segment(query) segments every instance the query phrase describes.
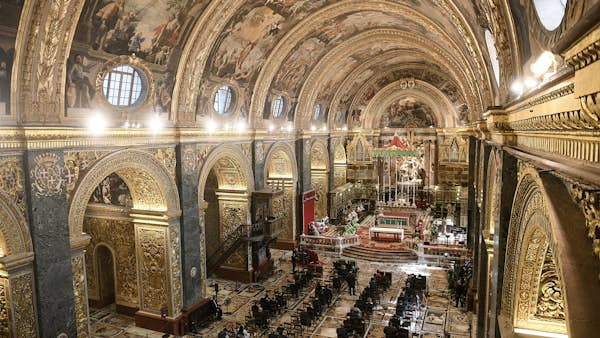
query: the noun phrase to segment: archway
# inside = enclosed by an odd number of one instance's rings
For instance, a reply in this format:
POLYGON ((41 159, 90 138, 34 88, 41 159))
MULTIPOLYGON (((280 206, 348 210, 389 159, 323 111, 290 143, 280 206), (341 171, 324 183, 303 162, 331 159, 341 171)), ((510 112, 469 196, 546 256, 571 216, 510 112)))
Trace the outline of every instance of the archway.
POLYGON ((111 249, 107 245, 101 244, 96 246, 94 256, 96 265, 95 267, 98 274, 98 286, 100 302, 104 306, 114 303, 116 299, 115 294, 116 290, 115 273, 115 260, 111 249))
POLYGON ((531 330, 580 337, 592 336, 600 329, 600 325, 596 318, 597 311, 596 307, 599 300, 597 278, 599 265, 589 246, 585 245, 589 239, 585 237, 585 219, 580 209, 571 200, 570 192, 561 180, 549 173, 539 173, 529 165, 521 164, 519 170, 519 181, 512 207, 506 251, 506 258, 504 271, 505 279, 502 296, 501 328, 519 333, 524 330, 531 330))
POLYGON ((312 146, 311 151, 311 185, 316 194, 315 215, 315 219, 319 220, 328 215, 328 200, 329 185, 328 181, 329 163, 329 154, 327 150, 327 146, 321 141, 315 141, 312 146))
POLYGON ((70 200, 69 217, 74 285, 78 334, 84 335, 88 329, 88 297, 92 305, 101 299, 98 288, 100 276, 97 271, 96 245, 103 244, 111 249, 114 267, 115 293, 116 308, 118 312, 143 318, 140 322, 154 321, 166 307, 169 318, 177 317, 181 308, 181 279, 179 233, 179 198, 174 178, 160 161, 150 152, 131 150, 123 150, 105 156, 92 165, 81 177, 70 200))
POLYGON ((253 173, 249 160, 238 145, 223 145, 212 150, 201 169, 199 181, 199 196, 201 208, 200 215, 200 223, 203 228, 203 233, 202 243, 205 266, 203 277, 204 284, 208 273, 214 272, 226 278, 245 281, 250 281, 252 277, 252 265, 251 258, 248 254, 248 243, 238 242, 240 226, 251 224, 250 210, 251 194, 254 186, 253 173))
POLYGON ((265 162, 265 185, 277 189, 284 189, 284 205, 286 206, 285 219, 285 226, 278 239, 278 245, 282 247, 288 247, 293 244, 300 231, 296 228, 296 194, 297 168, 295 160, 294 152, 290 145, 282 142, 273 144, 267 155, 265 162))
POLYGON ((8 195, 0 190, 0 249, 0 337, 19 337, 23 336, 32 337, 37 336, 37 315, 35 309, 35 301, 33 297, 34 283, 34 275, 32 265, 34 259, 31 239, 22 210, 18 207, 8 195))

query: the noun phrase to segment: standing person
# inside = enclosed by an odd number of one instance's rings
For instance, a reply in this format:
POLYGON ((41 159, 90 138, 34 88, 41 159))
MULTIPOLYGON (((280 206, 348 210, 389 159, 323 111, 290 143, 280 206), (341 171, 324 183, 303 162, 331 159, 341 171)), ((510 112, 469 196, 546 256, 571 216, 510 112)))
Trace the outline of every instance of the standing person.
POLYGON ((355 295, 356 276, 357 275, 353 272, 350 272, 347 277, 347 282, 350 294, 351 295, 355 295))
POLYGON ((296 272, 296 268, 297 256, 295 248, 292 252, 291 258, 292 268, 292 273, 294 273, 296 272))

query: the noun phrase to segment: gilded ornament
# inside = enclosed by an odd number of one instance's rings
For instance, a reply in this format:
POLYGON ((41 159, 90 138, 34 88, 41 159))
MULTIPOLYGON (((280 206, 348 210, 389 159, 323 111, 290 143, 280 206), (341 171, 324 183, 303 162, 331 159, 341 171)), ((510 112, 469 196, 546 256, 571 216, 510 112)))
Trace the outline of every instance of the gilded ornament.
POLYGON ((85 284, 86 282, 84 266, 84 258, 83 254, 75 254, 71 260, 72 264, 73 282, 73 286, 75 301, 76 320, 77 332, 77 337, 89 337, 88 306, 88 299, 85 284))
POLYGON ((25 209, 24 194, 24 183, 22 163, 18 157, 0 157, 0 189, 6 194, 11 197, 15 204, 19 206, 19 208, 24 213, 25 209))
POLYGON ((193 146, 184 146, 182 153, 182 164, 185 175, 191 175, 195 173, 198 167, 199 161, 198 154, 193 146))
POLYGON ((10 299, 13 323, 12 328, 16 338, 28 338, 36 336, 37 317, 34 311, 33 288, 32 285, 33 281, 30 273, 28 273, 9 279, 10 289, 11 294, 10 299))

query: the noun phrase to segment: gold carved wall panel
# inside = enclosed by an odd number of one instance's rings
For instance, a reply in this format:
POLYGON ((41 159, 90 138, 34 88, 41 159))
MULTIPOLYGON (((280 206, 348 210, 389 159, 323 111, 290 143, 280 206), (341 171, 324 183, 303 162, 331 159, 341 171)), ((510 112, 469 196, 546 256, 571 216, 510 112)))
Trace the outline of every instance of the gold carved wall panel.
POLYGON ((98 278, 96 268, 96 260, 95 253, 96 247, 100 244, 105 245, 111 249, 115 256, 113 257, 116 269, 115 274, 116 283, 115 288, 116 303, 132 307, 139 306, 136 257, 135 252, 135 235, 133 222, 127 220, 90 217, 86 217, 84 221, 84 231, 91 236, 91 240, 86 250, 85 257, 88 280, 87 285, 89 298, 99 299, 98 278))
POLYGON ((16 338, 25 338, 36 337, 37 333, 36 325, 37 325, 34 303, 34 293, 32 273, 28 271, 20 275, 13 277, 9 277, 10 302, 9 300, 12 323, 13 336, 16 338))
POLYGON ((88 307, 88 302, 86 290, 86 281, 84 267, 84 262, 85 258, 82 252, 78 252, 73 254, 72 255, 71 262, 72 264, 73 284, 75 308, 77 333, 77 337, 90 337, 88 317, 89 310, 88 307))
POLYGON ((16 156, 7 156, 5 157, 0 157, 0 189, 11 198, 21 211, 24 216, 26 208, 24 198, 24 187, 23 164, 21 159, 16 156))
POLYGON ((8 279, 0 276, 0 336, 4 337, 8 337, 11 330, 10 326, 9 310, 10 306, 8 296, 8 279))
MULTIPOLYGON (((170 286, 167 269, 169 265, 167 247, 167 238, 166 229, 162 227, 144 226, 136 224, 136 247, 139 270, 140 291, 140 309, 148 312, 159 313, 162 307, 166 306, 170 307, 170 286)), ((169 313, 172 314, 173 309, 169 309, 169 313)))

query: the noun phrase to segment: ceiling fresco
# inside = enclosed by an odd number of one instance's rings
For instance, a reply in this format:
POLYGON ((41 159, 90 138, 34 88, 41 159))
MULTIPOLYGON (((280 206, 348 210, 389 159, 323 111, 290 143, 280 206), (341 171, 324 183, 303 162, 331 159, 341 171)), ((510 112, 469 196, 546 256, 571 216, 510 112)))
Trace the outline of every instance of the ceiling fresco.
MULTIPOLYGON (((346 109, 351 105, 363 105, 383 84, 370 82, 394 66, 407 62, 430 63, 446 70, 444 79, 453 86, 440 88, 454 102, 465 103, 470 110, 479 112, 491 96, 485 58, 479 46, 483 40, 481 7, 475 8, 471 1, 455 0, 115 0, 87 0, 81 5, 79 19, 70 34, 74 37, 64 60, 64 117, 77 119, 99 109, 107 109, 98 83, 99 75, 106 71, 106 64, 135 56, 148 81, 142 114, 157 113, 166 120, 189 119, 190 125, 198 125, 216 116, 211 106, 216 89, 225 84, 230 85, 234 93, 233 112, 219 119, 247 119, 251 126, 261 128, 266 126, 261 120, 272 118, 268 113, 273 95, 283 95, 288 99, 284 121, 308 120, 314 103, 322 104, 324 114, 328 114, 338 104, 346 109), (381 36, 390 35, 389 41, 379 40, 366 47, 347 43, 369 32, 381 36), (354 71, 385 53, 390 57, 358 73, 354 71), (431 61, 421 55, 434 56, 431 61), (302 109, 301 117, 294 116, 302 109)), ((21 2, 16 0, 4 2, 18 9, 21 2)), ((117 109, 112 109, 115 116, 130 116, 117 109)), ((0 101, 5 100, 9 94, 1 93, 0 101)))
POLYGON ((393 103, 385 111, 380 122, 380 128, 426 128, 436 125, 432 109, 426 104, 412 97, 408 97, 393 103))

